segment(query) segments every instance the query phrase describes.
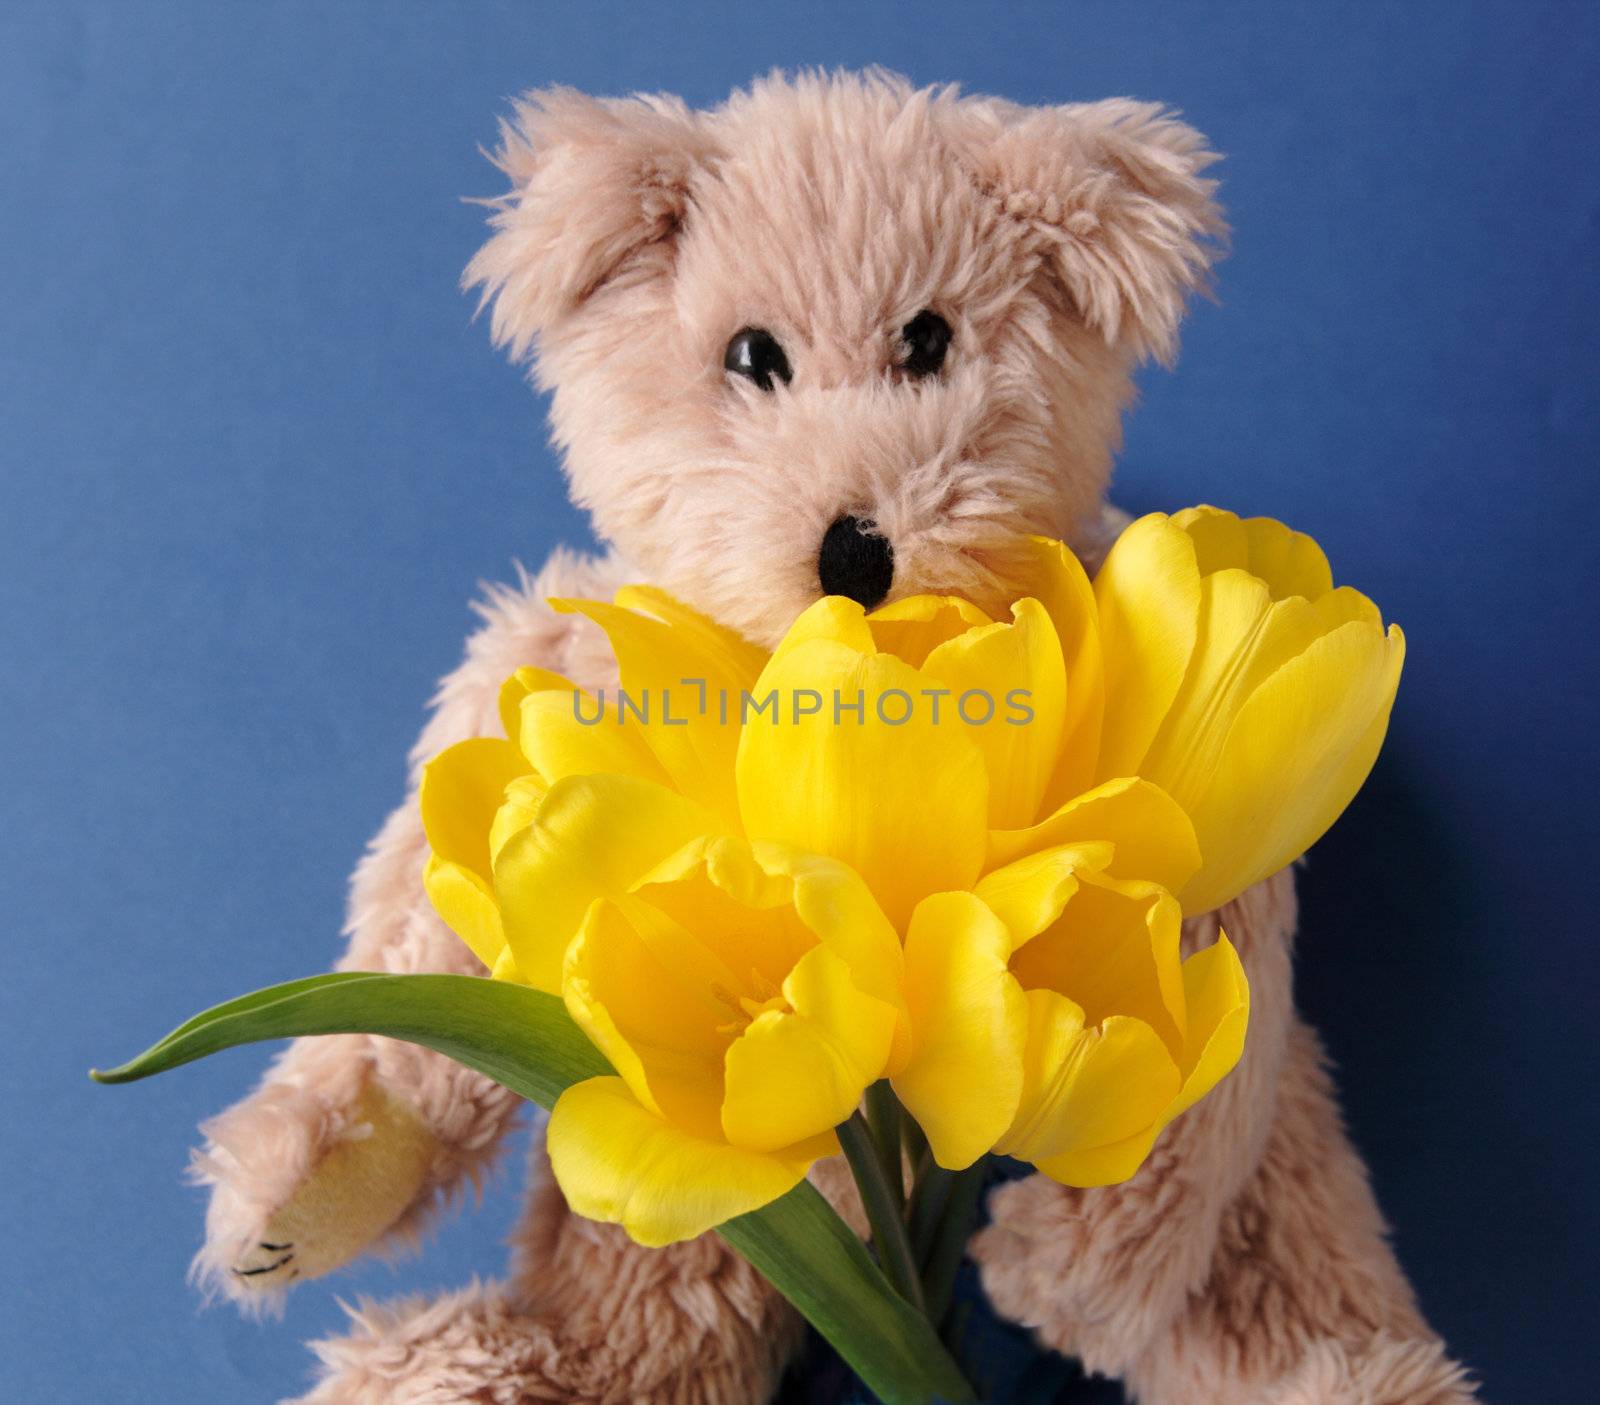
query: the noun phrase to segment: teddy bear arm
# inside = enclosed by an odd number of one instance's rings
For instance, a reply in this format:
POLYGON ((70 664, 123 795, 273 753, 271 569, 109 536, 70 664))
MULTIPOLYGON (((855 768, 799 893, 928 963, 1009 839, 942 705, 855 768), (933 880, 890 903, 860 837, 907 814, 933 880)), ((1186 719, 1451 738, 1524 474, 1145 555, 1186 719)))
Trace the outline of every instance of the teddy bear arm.
MULTIPOLYGON (((418 1045, 375 1037, 342 1035, 297 1040, 284 1051, 253 1094, 201 1128, 207 1142, 194 1158, 196 1176, 212 1188, 205 1242, 194 1264, 205 1283, 247 1306, 271 1302, 293 1283, 328 1273, 372 1247, 413 1243, 437 1204, 485 1173, 522 1101, 484 1076, 418 1045)), ((558 552, 538 575, 492 593, 481 609, 485 624, 468 642, 465 660, 441 687, 434 714, 414 753, 417 765, 454 741, 498 730, 498 686, 520 664, 590 676, 603 667, 603 652, 586 621, 553 613, 544 602, 551 595, 610 595, 622 570, 614 562, 558 552)), ((436 917, 421 884, 427 846, 414 793, 383 825, 353 877, 348 928, 351 939, 339 969, 483 975, 482 963, 436 917)))
MULTIPOLYGON (((247 1305, 269 1303, 290 1285, 328 1273, 381 1242, 398 1247, 414 1240, 437 1200, 485 1170, 520 1103, 510 1092, 450 1059, 411 1044, 355 1034, 297 1039, 279 1056, 253 1094, 201 1127, 207 1142, 194 1158, 196 1176, 211 1187, 204 1244, 194 1266, 207 1285, 247 1305)), ((482 964, 433 916, 420 882, 426 847, 413 799, 394 813, 376 837, 353 882, 349 944, 340 969, 482 974, 482 964)))
POLYGON ((1219 926, 1235 944, 1250 980, 1250 1029, 1239 1065, 1214 1091, 1167 1129, 1136 1176, 1126 1183, 1088 1189, 1060 1185, 1041 1174, 1003 1185, 989 1197, 990 1223, 970 1245, 987 1294, 1000 1315, 1034 1329, 1046 1345, 1083 1359, 1090 1369, 1117 1377, 1172 1320, 1210 1271, 1225 1210, 1251 1178, 1267 1140, 1292 1010, 1290 947, 1296 917, 1292 876, 1285 873, 1247 892, 1219 913, 1185 924, 1185 954, 1214 942, 1219 926))
POLYGON ((1462 1372, 1426 1326, 1391 1249, 1360 1158, 1348 1139, 1316 1037, 1294 1012, 1290 954, 1295 921, 1292 876, 1286 872, 1186 930, 1186 951, 1207 943, 1220 924, 1237 946, 1251 982, 1251 1023, 1245 1054, 1230 1077, 1168 1130, 1136 1177, 1122 1185, 1077 1191, 1038 1175, 1004 1186, 991 1197, 991 1224, 974 1239, 972 1251, 997 1312, 1036 1330, 1043 1343, 1082 1359, 1089 1370, 1123 1380, 1141 1405, 1188 1405, 1204 1399, 1249 1405, 1458 1405, 1473 1398, 1462 1372))
POLYGON ((1130 1365, 1125 1377, 1141 1405, 1227 1399, 1245 1405, 1465 1405, 1478 1397, 1467 1373, 1428 1326, 1394 1254, 1364 1166, 1346 1131, 1319 1042, 1310 1027, 1296 1020, 1290 1036, 1271 1136, 1254 1176, 1224 1214, 1209 1275, 1175 1318, 1130 1365))

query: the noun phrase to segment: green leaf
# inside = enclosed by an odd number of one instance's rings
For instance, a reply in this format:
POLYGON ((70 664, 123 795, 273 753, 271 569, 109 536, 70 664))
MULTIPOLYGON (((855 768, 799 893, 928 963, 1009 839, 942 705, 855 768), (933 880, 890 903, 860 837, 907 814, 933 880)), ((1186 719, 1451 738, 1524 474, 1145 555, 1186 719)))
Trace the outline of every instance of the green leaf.
MULTIPOLYGON (((313 1034, 368 1033, 404 1039, 442 1052, 548 1109, 571 1083, 611 1072, 608 1063, 571 1019, 559 998, 516 985, 467 976, 336 973, 286 983, 249 994, 197 1015, 127 1064, 90 1075, 106 1085, 133 1082, 237 1045, 313 1034)), ((927 1405, 933 1401, 971 1401, 973 1394, 931 1327, 890 1285, 856 1237, 810 1184, 803 1182, 777 1202, 725 1223, 718 1232, 808 1318, 887 1405, 927 1405)))
POLYGON ((332 973, 263 989, 203 1012, 125 1065, 89 1076, 106 1085, 135 1081, 237 1045, 288 1037, 351 1032, 380 1034, 421 1044, 448 1055, 548 1109, 571 1083, 612 1072, 610 1065, 573 1022, 558 997, 516 985, 469 976, 332 973))
POLYGON ((772 1204, 724 1223, 717 1231, 814 1325, 881 1400, 896 1405, 935 1401, 966 1402, 976 1397, 926 1319, 893 1288, 860 1241, 813 1186, 804 1181, 772 1204))

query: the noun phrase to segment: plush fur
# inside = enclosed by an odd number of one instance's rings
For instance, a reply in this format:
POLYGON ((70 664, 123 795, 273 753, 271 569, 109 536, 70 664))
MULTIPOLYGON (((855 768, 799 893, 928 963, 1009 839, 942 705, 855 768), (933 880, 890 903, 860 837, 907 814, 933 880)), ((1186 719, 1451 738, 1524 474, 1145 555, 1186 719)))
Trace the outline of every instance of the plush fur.
MULTIPOLYGON (((552 419, 574 492, 614 551, 599 560, 558 553, 537 576, 491 594, 462 666, 443 684, 412 767, 459 738, 495 731, 497 684, 518 664, 543 665, 593 688, 612 680, 609 653, 591 625, 543 606, 546 595, 606 596, 627 579, 654 580, 763 643, 819 594, 815 553, 827 525, 843 513, 873 520, 895 548, 894 596, 954 589, 994 605, 1013 579, 1021 533, 1063 536, 1093 562, 1119 521, 1104 499, 1133 368, 1145 357, 1171 358, 1184 301, 1204 284, 1223 229, 1202 139, 1161 109, 1124 100, 1034 110, 874 74, 769 78, 704 114, 667 97, 600 101, 562 90, 529 97, 505 126, 498 161, 512 185, 468 274, 492 309, 492 331, 553 393, 552 419), (721 370, 725 342, 744 326, 768 328, 786 348, 793 383, 767 394, 721 370), (955 331, 943 374, 914 383, 898 372, 898 329, 929 307, 955 331)), ((1252 980, 1252 1027, 1241 1068, 1165 1134, 1149 1162, 1128 1185, 1076 1192, 1037 1176, 999 1189, 972 1250, 995 1308, 1154 1405, 1450 1405, 1474 1394, 1419 1314, 1340 1118, 1316 1041, 1293 1011, 1293 879, 1283 874, 1185 930, 1191 948, 1227 926, 1252 980)), ((757 1402, 767 1399, 800 1335, 793 1311, 714 1236, 656 1252, 571 1215, 540 1166, 505 1283, 356 1311, 350 1336, 320 1345, 319 1405, 443 1405, 444 1401, 757 1402)), ((290 1285, 369 1249, 409 1244, 435 1207, 481 1175, 518 1113, 517 1100, 480 1076, 416 1046, 351 1035, 292 1044, 253 1096, 210 1124, 197 1172, 214 1187, 199 1273, 243 1304, 269 1304, 290 1285)), ((420 887, 425 841, 410 797, 376 837, 353 883, 346 969, 475 971, 475 959, 435 918, 420 887)), ((855 1221, 836 1165, 816 1174, 855 1221)))

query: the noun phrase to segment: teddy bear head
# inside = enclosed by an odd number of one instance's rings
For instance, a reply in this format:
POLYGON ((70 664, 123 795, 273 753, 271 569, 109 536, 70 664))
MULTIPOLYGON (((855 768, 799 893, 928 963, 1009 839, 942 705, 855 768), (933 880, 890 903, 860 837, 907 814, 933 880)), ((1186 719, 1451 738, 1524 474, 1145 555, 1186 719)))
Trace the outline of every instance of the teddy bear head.
POLYGON ((703 113, 667 96, 601 100, 558 88, 519 102, 495 158, 513 186, 495 205, 494 233, 466 271, 492 308, 492 331, 552 394, 551 420, 577 502, 638 572, 755 639, 767 643, 823 592, 851 595, 868 605, 920 591, 961 592, 981 604, 997 602, 1015 581, 1029 532, 1064 538, 1091 555, 1134 366, 1147 357, 1170 360, 1187 294, 1203 284, 1223 230, 1203 139, 1158 107, 1125 100, 1033 109, 876 73, 770 77, 703 113))

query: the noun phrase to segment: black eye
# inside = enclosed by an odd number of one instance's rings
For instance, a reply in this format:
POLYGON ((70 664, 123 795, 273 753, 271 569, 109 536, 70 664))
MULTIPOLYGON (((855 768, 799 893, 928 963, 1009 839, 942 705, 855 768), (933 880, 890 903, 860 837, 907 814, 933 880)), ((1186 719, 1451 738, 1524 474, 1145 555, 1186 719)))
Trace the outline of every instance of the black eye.
POLYGON ((951 328, 944 318, 930 310, 922 310, 901 331, 907 350, 900 367, 909 375, 920 378, 938 373, 943 364, 952 334, 951 328))
POLYGON ((737 333, 729 342, 724 355, 724 369, 751 380, 763 391, 772 391, 774 378, 788 384, 792 376, 791 368, 780 344, 768 331, 758 328, 745 328, 737 333))

